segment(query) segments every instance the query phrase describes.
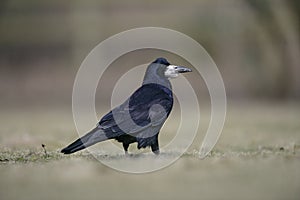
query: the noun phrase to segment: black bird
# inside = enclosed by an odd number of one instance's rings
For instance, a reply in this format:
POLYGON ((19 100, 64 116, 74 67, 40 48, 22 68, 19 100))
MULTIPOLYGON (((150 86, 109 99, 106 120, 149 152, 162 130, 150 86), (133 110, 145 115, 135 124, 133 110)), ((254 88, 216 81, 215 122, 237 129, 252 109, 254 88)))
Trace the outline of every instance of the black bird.
POLYGON ((138 149, 150 146, 153 153, 159 154, 158 134, 168 116, 172 110, 173 102, 173 97, 171 84, 168 78, 173 78, 177 77, 179 73, 191 72, 191 69, 185 67, 172 65, 164 58, 158 58, 149 65, 146 71, 143 82, 141 87, 136 90, 125 102, 108 113, 102 118, 95 128, 82 137, 60 151, 65 154, 70 154, 90 146, 96 143, 110 139, 115 139, 119 142, 123 143, 123 147, 126 155, 128 150, 129 144, 136 142, 138 143, 138 149))

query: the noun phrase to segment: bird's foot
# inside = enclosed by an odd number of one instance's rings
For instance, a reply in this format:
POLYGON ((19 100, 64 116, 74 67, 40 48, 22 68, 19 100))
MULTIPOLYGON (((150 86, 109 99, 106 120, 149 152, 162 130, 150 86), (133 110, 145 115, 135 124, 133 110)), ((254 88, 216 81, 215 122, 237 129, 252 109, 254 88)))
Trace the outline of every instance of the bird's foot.
POLYGON ((160 154, 160 150, 156 150, 152 152, 156 155, 159 155, 160 154))

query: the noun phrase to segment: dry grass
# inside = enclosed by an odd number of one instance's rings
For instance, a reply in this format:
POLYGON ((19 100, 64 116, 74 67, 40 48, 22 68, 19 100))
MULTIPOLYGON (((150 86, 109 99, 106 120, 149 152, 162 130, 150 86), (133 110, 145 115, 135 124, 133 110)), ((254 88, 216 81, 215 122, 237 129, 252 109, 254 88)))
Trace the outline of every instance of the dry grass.
MULTIPOLYGON (((200 129, 199 135, 186 153, 171 166, 153 173, 136 175, 119 172, 109 168, 99 162, 85 151, 71 156, 61 155, 58 150, 76 137, 71 111, 68 107, 51 109, 37 108, 17 109, 3 108, 0 117, 2 124, 0 128, 1 137, 0 162, 0 198, 4 200, 9 199, 126 199, 267 199, 299 199, 300 175, 300 125, 299 121, 300 115, 299 104, 295 103, 285 104, 256 103, 246 104, 230 103, 228 109, 227 121, 221 138, 211 155, 202 161, 198 159, 197 154, 205 128, 200 129), (41 146, 42 143, 46 144, 47 155, 41 146)), ((103 151, 99 158, 133 165, 142 163, 146 165, 158 159, 164 159, 177 153, 178 149, 173 152, 163 152, 159 158, 147 153, 127 158, 120 154, 103 151)), ((164 134, 174 131, 171 125, 176 122, 170 120, 164 130, 164 134)), ((161 136, 162 143, 169 138, 161 136)), ((203 112, 205 121, 207 113, 203 112)), ((134 146, 130 150, 135 151, 134 146)))

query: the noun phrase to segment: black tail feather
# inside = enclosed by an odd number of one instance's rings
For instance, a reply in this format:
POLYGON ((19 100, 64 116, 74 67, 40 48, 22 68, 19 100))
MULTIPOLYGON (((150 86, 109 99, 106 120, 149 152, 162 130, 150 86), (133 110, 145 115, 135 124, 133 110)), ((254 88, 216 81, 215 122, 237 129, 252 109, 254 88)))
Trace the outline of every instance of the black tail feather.
POLYGON ((61 150, 61 153, 68 154, 70 154, 83 149, 86 148, 86 147, 81 140, 82 139, 77 139, 77 140, 68 146, 61 150))
POLYGON ((94 144, 108 139, 105 134, 101 129, 97 128, 95 128, 88 133, 82 137, 78 139, 63 149, 62 148, 61 153, 67 154, 71 154, 78 151, 90 146, 94 144))

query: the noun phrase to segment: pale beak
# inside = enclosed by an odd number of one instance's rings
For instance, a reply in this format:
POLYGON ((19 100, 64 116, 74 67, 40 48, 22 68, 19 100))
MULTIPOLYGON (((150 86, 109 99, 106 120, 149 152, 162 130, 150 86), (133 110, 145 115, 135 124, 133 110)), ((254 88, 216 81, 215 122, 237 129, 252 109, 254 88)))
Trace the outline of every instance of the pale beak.
POLYGON ((179 73, 181 73, 192 72, 192 70, 186 67, 180 66, 178 66, 174 69, 179 73))

